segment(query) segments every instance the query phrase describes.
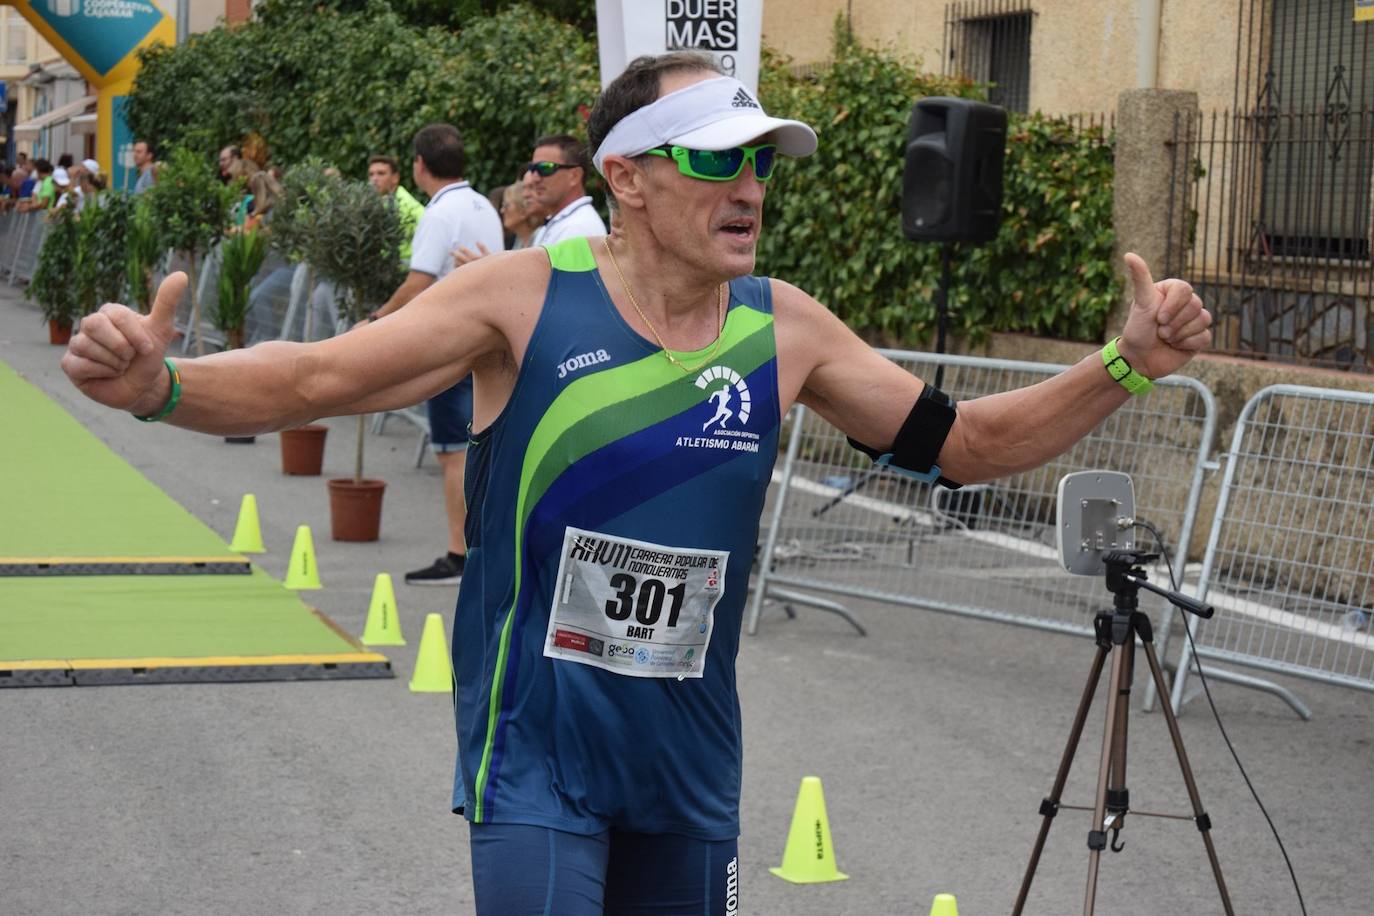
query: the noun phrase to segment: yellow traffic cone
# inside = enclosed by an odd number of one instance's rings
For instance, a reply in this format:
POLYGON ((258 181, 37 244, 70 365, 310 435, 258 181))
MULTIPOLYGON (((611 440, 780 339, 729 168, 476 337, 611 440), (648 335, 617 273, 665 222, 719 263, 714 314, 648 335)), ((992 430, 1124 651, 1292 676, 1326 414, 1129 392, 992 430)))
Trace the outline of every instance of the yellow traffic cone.
POLYGON ((241 506, 232 540, 230 546, 230 550, 239 553, 264 553, 265 549, 263 545, 255 496, 251 494, 245 494, 242 499, 241 506))
POLYGON ((413 675, 408 688, 413 692, 433 692, 450 693, 453 688, 453 676, 448 644, 446 639, 442 615, 430 612, 426 617, 413 675))
POLYGON ((312 536, 308 526, 300 525, 297 529, 289 565, 284 584, 286 588, 297 590, 316 590, 322 588, 317 568, 312 536))
POLYGON ((785 848, 782 866, 768 869, 775 875, 794 883, 818 883, 845 880, 849 877, 837 870, 820 779, 816 777, 804 777, 801 784, 785 848))
POLYGON ((930 912, 930 916, 958 916, 957 902, 956 897, 952 894, 947 894, 941 893, 934 898, 932 907, 930 912))
POLYGON ((364 644, 370 646, 402 646, 406 644, 401 632, 393 586, 391 578, 388 573, 379 573, 376 577, 363 635, 361 639, 364 644))

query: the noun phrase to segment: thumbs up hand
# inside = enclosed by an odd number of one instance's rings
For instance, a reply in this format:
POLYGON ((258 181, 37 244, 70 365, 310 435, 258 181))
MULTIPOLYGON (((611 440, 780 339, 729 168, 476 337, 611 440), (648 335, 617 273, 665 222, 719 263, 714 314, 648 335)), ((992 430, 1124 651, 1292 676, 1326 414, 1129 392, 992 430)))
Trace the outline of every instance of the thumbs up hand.
POLYGON ((1190 285, 1181 280, 1171 279, 1155 282, 1145 261, 1131 252, 1124 256, 1134 299, 1123 331, 1118 351, 1135 370, 1152 379, 1170 375, 1188 362, 1194 354, 1210 345, 1212 318, 1190 285))
POLYGON ((176 308, 187 287, 187 275, 176 271, 161 283, 150 313, 145 316, 123 305, 108 303, 81 321, 80 333, 74 337, 61 361, 61 367, 78 389, 98 403, 139 414, 152 414, 162 407, 168 397, 169 387, 163 357, 175 334, 174 319, 176 308))

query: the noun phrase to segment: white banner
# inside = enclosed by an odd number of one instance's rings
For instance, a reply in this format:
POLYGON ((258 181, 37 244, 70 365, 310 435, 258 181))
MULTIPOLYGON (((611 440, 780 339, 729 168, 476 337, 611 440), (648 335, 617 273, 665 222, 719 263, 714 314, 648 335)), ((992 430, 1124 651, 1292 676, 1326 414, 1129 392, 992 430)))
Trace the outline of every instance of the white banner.
POLYGON ((753 92, 757 91, 763 0, 597 0, 598 38, 602 88, 622 72, 629 61, 638 56, 688 48, 709 52, 718 62, 725 73, 739 79, 753 92))

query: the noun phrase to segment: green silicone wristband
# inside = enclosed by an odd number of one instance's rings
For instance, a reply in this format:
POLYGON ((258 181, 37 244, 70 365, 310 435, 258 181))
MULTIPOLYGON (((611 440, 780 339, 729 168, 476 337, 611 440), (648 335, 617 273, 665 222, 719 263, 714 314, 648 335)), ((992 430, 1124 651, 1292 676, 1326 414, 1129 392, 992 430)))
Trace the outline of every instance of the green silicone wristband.
POLYGON ((1153 382, 1147 377, 1136 371, 1120 354, 1118 348, 1120 337, 1115 337, 1101 351, 1102 359, 1108 374, 1132 395, 1148 393, 1153 389, 1153 382))
POLYGON ((170 395, 166 403, 158 413, 148 416, 142 416, 134 415, 137 420, 144 422, 154 422, 159 421, 170 415, 179 402, 181 395, 181 383, 179 373, 176 367, 169 358, 164 358, 164 363, 168 371, 171 382, 171 390, 170 395))

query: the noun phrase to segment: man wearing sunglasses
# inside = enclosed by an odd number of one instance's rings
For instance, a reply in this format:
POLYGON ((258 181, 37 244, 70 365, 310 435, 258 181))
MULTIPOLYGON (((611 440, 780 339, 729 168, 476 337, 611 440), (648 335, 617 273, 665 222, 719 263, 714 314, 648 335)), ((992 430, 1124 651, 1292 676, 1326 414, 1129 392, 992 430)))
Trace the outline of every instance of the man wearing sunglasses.
POLYGON ((540 138, 536 143, 531 162, 524 166, 523 180, 529 201, 548 218, 531 239, 531 246, 551 245, 569 238, 600 236, 606 234, 606 227, 584 190, 587 162, 585 147, 571 135, 553 135, 540 138))
POLYGON ((738 846, 742 754, 735 663, 759 519, 776 457, 781 419, 794 402, 808 405, 897 469, 965 484, 1020 472, 1058 456, 1156 378, 1175 371, 1210 342, 1210 315, 1181 280, 1154 283, 1140 258, 1126 257, 1135 299, 1120 339, 1051 380, 958 405, 870 349, 819 302, 785 282, 752 276, 766 186, 780 155, 805 156, 817 147, 811 127, 767 116, 751 92, 696 53, 636 59, 603 93, 587 125, 596 163, 619 207, 617 233, 482 259, 442 279, 393 319, 317 344, 269 343, 199 359, 163 362, 186 276, 168 278, 149 317, 113 304, 85 320, 62 365, 83 393, 109 406, 216 435, 259 433, 324 416, 394 408, 441 390, 471 370, 477 384, 467 486, 472 551, 454 619, 455 704, 459 750, 452 807, 468 818, 478 916, 561 915, 655 912, 724 914, 740 912, 738 846))
MULTIPOLYGON (((431 124, 420 129, 413 138, 412 178, 429 199, 410 238, 407 276, 388 300, 368 317, 373 321, 409 307, 413 299, 445 277, 453 269, 452 250, 464 246, 500 251, 504 241, 500 217, 485 196, 474 191, 463 177, 466 170, 466 157, 461 133, 451 124, 431 124)), ((455 378, 455 384, 428 397, 425 402, 430 428, 430 445, 443 471, 445 512, 447 523, 447 551, 428 565, 405 573, 404 582, 418 586, 453 586, 461 581, 466 560, 466 504, 463 493, 466 452, 472 417, 472 377, 455 378)))

